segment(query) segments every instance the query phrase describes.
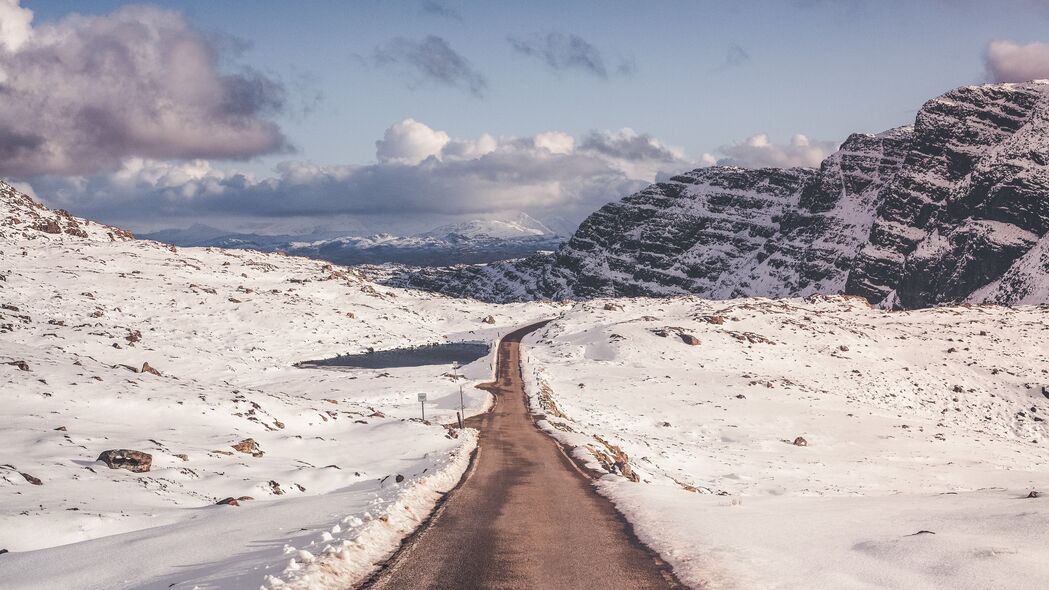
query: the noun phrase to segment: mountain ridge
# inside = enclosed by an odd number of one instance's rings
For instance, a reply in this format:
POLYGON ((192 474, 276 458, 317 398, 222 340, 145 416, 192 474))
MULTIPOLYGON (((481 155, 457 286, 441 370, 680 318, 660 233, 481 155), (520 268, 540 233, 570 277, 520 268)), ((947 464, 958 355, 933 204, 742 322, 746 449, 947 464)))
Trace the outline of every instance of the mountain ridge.
POLYGON ((477 219, 441 226, 428 231, 405 236, 382 233, 365 236, 341 235, 331 231, 306 235, 271 235, 229 232, 198 223, 184 230, 170 229, 145 234, 140 237, 186 247, 201 246, 257 250, 265 252, 279 251, 346 265, 374 265, 391 263, 417 266, 485 263, 523 257, 542 251, 555 249, 564 239, 539 221, 521 212, 507 219, 477 219))
POLYGON ((692 294, 717 299, 753 296, 784 297, 824 294, 861 295, 873 304, 891 308, 917 308, 949 303, 1049 303, 1049 80, 1021 84, 992 84, 957 88, 925 103, 912 124, 876 134, 853 134, 817 168, 755 169, 716 166, 689 171, 602 207, 584 221, 574 235, 553 254, 481 266, 413 270, 392 274, 388 283, 495 301, 692 294))

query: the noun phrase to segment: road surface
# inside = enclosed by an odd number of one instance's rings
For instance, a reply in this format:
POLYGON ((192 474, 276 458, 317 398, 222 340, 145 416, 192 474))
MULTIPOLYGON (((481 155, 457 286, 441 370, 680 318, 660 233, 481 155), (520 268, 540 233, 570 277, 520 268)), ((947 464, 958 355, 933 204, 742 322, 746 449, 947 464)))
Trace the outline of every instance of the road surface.
POLYGON ((467 424, 480 430, 479 450, 463 482, 447 496, 434 514, 362 588, 391 590, 483 588, 500 589, 620 589, 681 588, 667 564, 635 538, 628 524, 608 500, 597 494, 590 479, 581 473, 552 440, 535 426, 526 407, 520 368, 520 340, 543 325, 539 323, 508 334, 499 344, 496 382, 486 387, 496 396, 493 411, 469 419, 467 424))

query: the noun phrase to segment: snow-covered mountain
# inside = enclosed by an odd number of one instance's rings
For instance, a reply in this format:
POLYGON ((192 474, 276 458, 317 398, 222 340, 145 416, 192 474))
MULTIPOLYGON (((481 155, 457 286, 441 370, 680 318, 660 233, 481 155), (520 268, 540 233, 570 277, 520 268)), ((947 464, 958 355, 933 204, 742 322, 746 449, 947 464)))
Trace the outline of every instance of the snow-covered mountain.
POLYGON ((555 254, 489 265, 420 270, 395 274, 392 283, 494 301, 613 296, 696 294, 709 298, 806 296, 815 293, 851 293, 888 307, 915 308, 951 302, 1043 303, 1049 296, 1049 80, 1027 83, 963 87, 926 102, 911 125, 876 134, 853 134, 817 169, 746 169, 731 167, 701 168, 653 185, 593 213, 555 254))
POLYGON ((480 219, 442 226, 426 232, 408 236, 381 234, 366 236, 338 236, 326 231, 305 235, 265 235, 228 232, 197 223, 186 229, 173 229, 144 234, 143 238, 186 247, 198 246, 247 249, 269 252, 280 251, 346 265, 391 263, 416 266, 444 266, 458 264, 475 264, 522 258, 544 251, 555 250, 564 239, 538 221, 523 213, 518 213, 506 219, 480 219))
POLYGON ((445 225, 419 235, 423 237, 436 238, 451 241, 457 238, 518 240, 532 238, 557 236, 555 232, 541 222, 524 213, 519 213, 512 218, 504 220, 495 219, 473 220, 461 223, 445 225))

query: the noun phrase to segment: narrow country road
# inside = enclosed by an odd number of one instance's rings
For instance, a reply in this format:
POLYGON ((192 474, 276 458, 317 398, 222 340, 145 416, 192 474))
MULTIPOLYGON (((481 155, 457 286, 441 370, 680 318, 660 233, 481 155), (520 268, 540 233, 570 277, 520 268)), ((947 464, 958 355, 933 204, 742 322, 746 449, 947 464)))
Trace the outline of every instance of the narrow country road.
POLYGON ((680 588, 668 565, 635 538, 626 522, 609 501, 596 493, 589 479, 577 470, 552 439, 534 426, 527 408, 522 385, 520 362, 520 339, 545 324, 535 324, 508 334, 499 344, 496 382, 487 387, 497 399, 493 411, 467 420, 469 425, 480 429, 479 450, 471 470, 459 487, 452 491, 430 521, 404 543, 400 551, 362 587, 393 590, 482 588, 503 589, 617 589, 680 588))

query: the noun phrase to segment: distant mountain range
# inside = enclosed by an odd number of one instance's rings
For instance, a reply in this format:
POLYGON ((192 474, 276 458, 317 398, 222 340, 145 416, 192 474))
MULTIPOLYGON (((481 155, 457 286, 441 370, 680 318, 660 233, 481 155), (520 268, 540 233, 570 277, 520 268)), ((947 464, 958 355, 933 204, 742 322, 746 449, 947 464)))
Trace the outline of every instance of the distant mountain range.
POLYGON ((819 168, 751 169, 718 166, 697 169, 653 185, 593 213, 556 252, 492 264, 398 271, 387 277, 387 283, 500 302, 548 298, 560 299, 687 294, 716 299, 755 296, 788 297, 820 293, 858 295, 887 308, 915 308, 955 302, 1049 303, 1049 81, 962 87, 927 102, 918 112, 914 124, 877 134, 853 134, 819 168))
POLYGON ((439 266, 486 263, 530 256, 539 252, 555 250, 564 239, 540 222, 521 212, 509 218, 474 220, 439 227, 423 233, 407 236, 380 234, 369 236, 337 236, 328 231, 304 235, 266 235, 246 233, 232 233, 198 223, 186 229, 171 229, 145 234, 139 237, 185 247, 202 246, 259 250, 267 252, 278 251, 325 260, 346 265, 391 263, 416 266, 439 266))

